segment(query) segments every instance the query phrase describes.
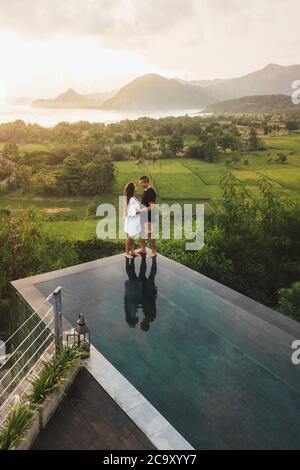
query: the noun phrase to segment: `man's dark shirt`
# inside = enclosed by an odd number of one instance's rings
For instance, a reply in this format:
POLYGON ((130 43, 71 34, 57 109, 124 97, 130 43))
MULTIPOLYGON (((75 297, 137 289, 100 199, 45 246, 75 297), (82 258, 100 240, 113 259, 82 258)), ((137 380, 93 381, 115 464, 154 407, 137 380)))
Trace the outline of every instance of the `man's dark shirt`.
MULTIPOLYGON (((150 203, 155 203, 156 201, 156 194, 155 190, 151 187, 147 188, 149 189, 144 190, 141 200, 141 204, 146 207, 150 207, 150 203)), ((151 211, 149 211, 148 214, 148 221, 151 222, 151 211)))

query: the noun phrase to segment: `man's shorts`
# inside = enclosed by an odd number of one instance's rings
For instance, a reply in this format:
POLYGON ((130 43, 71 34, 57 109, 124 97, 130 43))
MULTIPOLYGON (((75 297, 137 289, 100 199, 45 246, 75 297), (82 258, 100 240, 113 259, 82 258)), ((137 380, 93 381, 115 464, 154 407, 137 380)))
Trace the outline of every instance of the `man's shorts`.
POLYGON ((148 221, 144 221, 141 225, 142 229, 141 230, 141 238, 144 239, 152 238, 154 233, 154 229, 152 223, 148 221))

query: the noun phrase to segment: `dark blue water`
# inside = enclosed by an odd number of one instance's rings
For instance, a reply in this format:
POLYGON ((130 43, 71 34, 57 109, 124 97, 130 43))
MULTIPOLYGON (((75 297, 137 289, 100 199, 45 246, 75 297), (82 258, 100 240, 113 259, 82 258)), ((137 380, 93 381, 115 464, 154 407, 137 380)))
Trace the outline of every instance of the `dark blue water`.
POLYGON ((85 315, 91 332, 92 342, 102 353, 165 417, 196 449, 281 449, 300 448, 300 370, 290 362, 292 335, 238 306, 238 296, 226 295, 219 296, 217 283, 204 282, 185 267, 160 257, 153 263, 148 257, 146 264, 137 260, 134 265, 114 257, 101 267, 38 284, 37 288, 46 295, 59 284, 63 286, 63 314, 73 324, 80 312, 85 315))

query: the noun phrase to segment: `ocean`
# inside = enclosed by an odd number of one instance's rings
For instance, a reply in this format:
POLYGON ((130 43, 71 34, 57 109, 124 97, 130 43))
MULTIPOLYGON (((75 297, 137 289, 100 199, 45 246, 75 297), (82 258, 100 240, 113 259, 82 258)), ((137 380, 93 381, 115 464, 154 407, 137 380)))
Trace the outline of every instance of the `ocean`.
POLYGON ((38 124, 45 127, 52 127, 61 122, 70 122, 87 121, 93 123, 111 123, 120 121, 125 119, 129 119, 133 120, 145 116, 154 118, 158 118, 170 116, 176 117, 185 115, 194 116, 202 112, 198 109, 188 109, 172 110, 160 112, 153 112, 147 111, 141 112, 108 110, 86 109, 43 109, 20 106, 12 106, 0 105, 0 123, 13 122, 19 119, 27 123, 38 124))

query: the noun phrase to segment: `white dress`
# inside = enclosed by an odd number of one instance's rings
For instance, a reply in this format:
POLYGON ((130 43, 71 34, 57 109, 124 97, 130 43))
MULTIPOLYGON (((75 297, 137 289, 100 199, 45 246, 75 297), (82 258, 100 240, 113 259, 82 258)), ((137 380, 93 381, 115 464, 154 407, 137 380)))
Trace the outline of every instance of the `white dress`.
POLYGON ((131 238, 134 238, 138 236, 141 232, 141 220, 139 212, 137 215, 136 211, 140 209, 140 205, 138 201, 135 197, 131 197, 128 204, 126 209, 125 210, 126 216, 125 214, 124 228, 124 232, 128 234, 131 238))

